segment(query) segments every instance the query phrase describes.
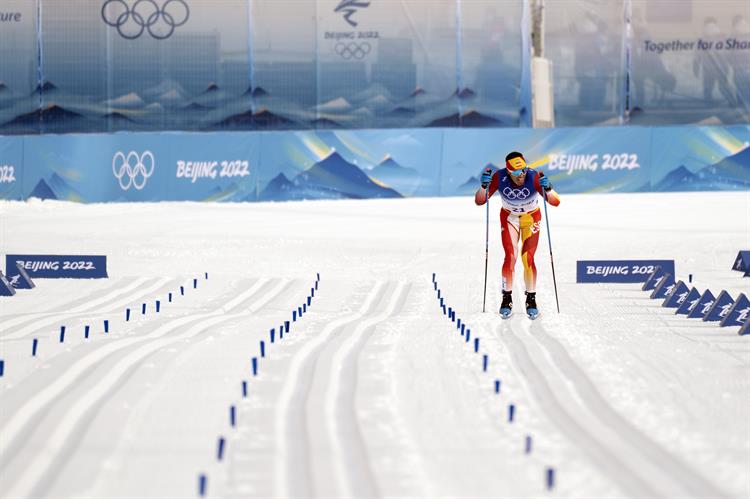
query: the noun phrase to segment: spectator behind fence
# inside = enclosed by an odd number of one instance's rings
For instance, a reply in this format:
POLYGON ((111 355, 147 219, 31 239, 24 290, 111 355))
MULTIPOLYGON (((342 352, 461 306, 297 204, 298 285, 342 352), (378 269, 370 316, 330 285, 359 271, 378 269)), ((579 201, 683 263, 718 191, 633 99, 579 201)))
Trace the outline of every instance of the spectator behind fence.
POLYGON ((718 83, 720 92, 726 101, 725 105, 730 107, 734 105, 735 99, 729 83, 729 66, 724 50, 717 49, 717 43, 724 40, 717 21, 714 17, 707 17, 704 22, 703 33, 701 39, 706 45, 697 48, 693 66, 693 70, 696 77, 701 76, 703 84, 703 99, 708 102, 713 102, 714 89, 718 83))
POLYGON ((663 61, 664 54, 645 51, 645 41, 654 41, 659 39, 652 37, 648 27, 643 19, 640 9, 634 9, 632 19, 633 37, 635 41, 632 62, 633 71, 632 86, 633 93, 630 98, 630 109, 638 107, 642 110, 650 107, 663 106, 667 97, 674 92, 677 80, 675 76, 668 71, 663 61), (646 91, 647 86, 651 89, 649 98, 646 91))
MULTIPOLYGON (((728 51, 729 60, 732 67, 734 88, 738 106, 746 113, 750 112, 750 50, 736 47, 728 51)), ((733 18, 731 38, 739 42, 750 43, 750 26, 746 18, 742 15, 738 15, 733 18)))

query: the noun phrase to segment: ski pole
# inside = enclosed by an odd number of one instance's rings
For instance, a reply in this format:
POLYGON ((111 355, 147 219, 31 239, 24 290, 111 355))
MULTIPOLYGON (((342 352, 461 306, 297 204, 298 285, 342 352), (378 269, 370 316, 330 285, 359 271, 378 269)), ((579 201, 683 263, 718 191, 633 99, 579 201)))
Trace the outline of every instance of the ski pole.
MULTIPOLYGON (((489 184, 485 189, 486 203, 486 234, 485 257, 485 267, 484 282, 483 305, 483 314, 486 309, 486 292, 487 284, 488 262, 488 252, 489 230, 489 184)), ((487 171, 492 171, 488 167, 487 171)))
POLYGON ((555 271, 554 264, 552 248, 550 231, 549 224, 549 220, 547 214, 547 193, 548 192, 544 191, 544 209, 545 219, 548 236, 548 241, 550 252, 550 256, 552 271, 554 288, 558 313, 560 313, 559 301, 556 283, 555 271))

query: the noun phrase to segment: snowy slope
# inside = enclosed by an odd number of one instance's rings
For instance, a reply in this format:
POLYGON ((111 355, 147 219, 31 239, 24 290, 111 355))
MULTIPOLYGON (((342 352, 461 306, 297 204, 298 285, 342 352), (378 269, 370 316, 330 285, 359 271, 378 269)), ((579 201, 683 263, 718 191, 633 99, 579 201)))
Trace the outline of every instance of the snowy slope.
MULTIPOLYGON (((532 323, 517 313, 509 322, 481 312, 484 265, 484 212, 470 198, 227 204, 182 203, 82 205, 60 202, 0 203, 0 253, 107 254, 110 279, 94 281, 37 280, 37 288, 0 301, 0 358, 6 362, 0 386, 0 497, 197 497, 199 474, 206 474, 208 497, 749 497, 750 491, 750 336, 738 337, 737 330, 674 315, 636 285, 575 284, 576 259, 674 258, 679 279, 691 273, 698 288, 748 294, 750 281, 730 269, 738 249, 750 249, 750 196, 748 192, 567 196, 549 213, 562 314, 556 313, 545 230, 537 254, 540 319, 532 323), (472 331, 469 343, 440 312, 431 281, 433 271, 445 299, 472 331), (310 308, 281 340, 278 327, 309 297, 318 272, 321 278, 310 308), (556 469, 556 488, 547 493, 544 476, 548 467, 556 469), (218 437, 227 439, 222 461, 217 459, 218 437), (31 357, 32 338, 40 339, 38 357, 31 357), (236 406, 236 427, 230 426, 229 410, 236 406), (252 376, 252 357, 259 358, 258 376, 252 376), (59 326, 67 327, 65 343, 59 343, 59 326), (102 333, 102 320, 110 319, 111 333, 102 333), (85 324, 92 325, 90 340, 82 338, 85 324), (514 422, 508 422, 508 405, 515 406, 514 422), (526 436, 532 437, 531 453, 525 453, 526 436), (482 355, 488 355, 488 372, 482 371, 482 355), (259 341, 264 340, 266 358, 260 358, 259 341), (152 309, 157 298, 163 307, 158 315, 152 309), (125 307, 134 315, 125 323, 125 307)), ((497 204, 493 199, 487 307, 493 312, 499 304, 500 251, 497 204)), ((520 310, 524 292, 517 281, 515 299, 520 310)))

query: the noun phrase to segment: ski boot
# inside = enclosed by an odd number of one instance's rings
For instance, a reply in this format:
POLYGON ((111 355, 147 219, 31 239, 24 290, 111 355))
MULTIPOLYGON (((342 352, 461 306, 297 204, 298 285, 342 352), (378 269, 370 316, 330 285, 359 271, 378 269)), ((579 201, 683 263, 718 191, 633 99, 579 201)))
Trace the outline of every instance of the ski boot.
POLYGON ((534 292, 526 292, 526 303, 525 301, 526 308, 526 312, 528 317, 533 320, 539 316, 539 311, 537 307, 536 300, 535 301, 536 293, 534 292))
POLYGON ((502 293, 503 297, 499 312, 502 318, 506 319, 510 317, 512 313, 512 292, 503 290, 502 293))

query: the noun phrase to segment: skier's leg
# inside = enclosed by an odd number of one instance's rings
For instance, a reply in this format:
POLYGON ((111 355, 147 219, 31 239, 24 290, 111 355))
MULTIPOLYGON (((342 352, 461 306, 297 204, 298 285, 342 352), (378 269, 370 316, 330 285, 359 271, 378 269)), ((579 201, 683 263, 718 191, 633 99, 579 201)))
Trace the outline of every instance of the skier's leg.
POLYGON ((502 269, 502 289, 505 291, 512 291, 513 276, 517 255, 517 244, 520 230, 518 226, 517 217, 513 216, 509 216, 509 212, 503 209, 500 214, 501 222, 501 239, 504 252, 504 259, 502 269))
POLYGON ((535 290, 537 272, 534 259, 535 252, 538 245, 541 226, 541 211, 537 210, 529 214, 524 214, 521 218, 521 235, 522 243, 521 256, 524 267, 524 279, 527 292, 533 293, 535 290))

